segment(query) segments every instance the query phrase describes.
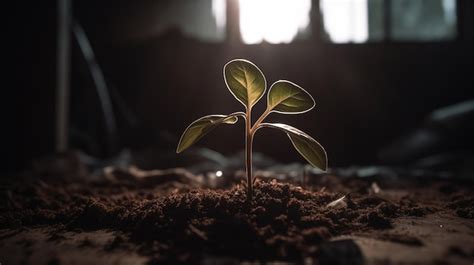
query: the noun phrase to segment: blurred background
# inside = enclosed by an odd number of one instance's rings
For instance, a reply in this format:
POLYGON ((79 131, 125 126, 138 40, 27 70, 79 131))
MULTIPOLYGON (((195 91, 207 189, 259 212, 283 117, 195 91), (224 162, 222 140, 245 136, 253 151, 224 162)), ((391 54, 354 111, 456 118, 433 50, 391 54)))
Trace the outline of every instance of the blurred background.
MULTIPOLYGON (((270 84, 279 79, 291 80, 306 89, 317 100, 314 111, 299 115, 271 114, 269 120, 291 124, 310 134, 327 149, 330 167, 377 164, 473 167, 474 67, 473 45, 474 29, 474 2, 469 0, 138 0, 93 1, 51 0, 38 2, 19 2, 6 10, 8 18, 6 44, 11 46, 5 53, 9 60, 4 100, 5 170, 17 170, 28 166, 34 159, 65 150, 79 150, 87 157, 102 161, 126 155, 140 161, 143 168, 172 167, 183 165, 186 154, 178 156, 174 152, 181 133, 195 119, 208 114, 226 114, 244 109, 227 90, 222 75, 222 66, 233 58, 246 58, 261 68, 270 84)), ((207 150, 203 156, 237 157, 244 147, 244 126, 241 122, 234 126, 223 126, 201 140, 188 156, 197 150, 207 150)), ((254 149, 267 157, 284 163, 303 162, 286 137, 278 131, 262 130, 256 137, 254 149)), ((254 110, 254 117, 263 111, 266 103, 262 100, 254 110)))

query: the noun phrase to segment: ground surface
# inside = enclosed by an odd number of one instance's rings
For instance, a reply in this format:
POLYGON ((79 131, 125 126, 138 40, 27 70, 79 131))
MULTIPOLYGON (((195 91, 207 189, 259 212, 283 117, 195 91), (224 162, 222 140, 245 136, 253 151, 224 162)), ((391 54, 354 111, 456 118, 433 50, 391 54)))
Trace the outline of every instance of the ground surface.
POLYGON ((428 179, 389 182, 381 180, 337 177, 332 175, 309 176, 306 184, 272 180, 270 171, 256 183, 253 199, 248 203, 243 185, 231 177, 225 182, 212 183, 183 170, 145 172, 134 170, 108 170, 97 180, 87 182, 28 179, 2 183, 1 191, 0 230, 0 264, 156 264, 199 263, 210 264, 271 261, 310 264, 472 264, 474 260, 474 202, 472 184, 437 181, 428 179))

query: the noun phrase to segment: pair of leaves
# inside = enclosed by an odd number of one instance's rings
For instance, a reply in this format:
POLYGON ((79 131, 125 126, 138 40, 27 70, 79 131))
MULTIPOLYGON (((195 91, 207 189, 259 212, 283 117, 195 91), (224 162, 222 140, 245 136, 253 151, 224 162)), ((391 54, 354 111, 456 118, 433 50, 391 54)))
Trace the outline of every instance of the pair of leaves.
MULTIPOLYGON (((227 87, 237 100, 243 104, 247 109, 251 109, 264 95, 266 88, 266 80, 261 70, 254 64, 246 60, 238 59, 228 62, 224 67, 224 76, 227 87)), ((267 110, 287 114, 294 114, 306 112, 312 109, 315 104, 314 100, 311 95, 299 86, 289 81, 283 80, 279 80, 270 87, 267 100, 267 110)))
MULTIPOLYGON (((262 98, 266 90, 266 80, 261 70, 256 65, 246 60, 238 59, 231 61, 224 66, 224 79, 229 90, 239 102, 240 102, 249 110, 262 98)), ((312 109, 315 104, 314 100, 309 93, 299 86, 289 81, 281 80, 276 82, 270 87, 267 98, 267 113, 274 112, 289 114, 294 114, 306 112, 312 109)), ((326 171, 327 165, 327 157, 324 148, 315 140, 305 133, 293 127, 283 124, 262 123, 258 128, 265 127, 279 129, 287 134, 296 150, 312 165, 326 171)), ((195 121, 187 127, 181 138, 177 148, 177 153, 180 153, 195 143, 205 135, 221 124, 236 124, 239 115, 245 117, 244 113, 239 112, 228 115, 211 115, 203 117, 195 121)))
MULTIPOLYGON (((324 148, 315 140, 310 136, 300 130, 286 124, 272 123, 264 123, 260 125, 263 129, 265 127, 278 129, 286 133, 296 150, 313 166, 326 171, 327 165, 327 157, 324 148)), ((235 124, 238 120, 238 115, 242 115, 244 113, 237 113, 239 114, 223 115, 208 115, 197 120, 190 124, 181 137, 176 153, 180 153, 195 143, 208 133, 221 124, 235 124)))

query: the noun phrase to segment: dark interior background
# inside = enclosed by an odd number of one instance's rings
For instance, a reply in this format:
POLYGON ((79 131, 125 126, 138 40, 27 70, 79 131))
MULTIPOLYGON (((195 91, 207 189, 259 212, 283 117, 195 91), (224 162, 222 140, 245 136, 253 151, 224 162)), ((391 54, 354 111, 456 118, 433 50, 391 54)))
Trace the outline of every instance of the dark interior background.
MULTIPOLYGON (((99 147, 88 147, 72 140, 73 147, 81 148, 98 157, 114 156, 121 148, 168 150, 174 149, 180 135, 189 123, 206 114, 230 113, 244 109, 226 89, 222 75, 222 66, 232 58, 245 58, 252 61, 262 69, 269 83, 281 79, 288 79, 300 85, 313 95, 317 106, 313 111, 300 115, 271 114, 270 120, 291 124, 307 132, 323 144, 328 152, 330 166, 377 163, 377 152, 384 146, 421 123, 433 109, 474 98, 474 62, 473 49, 474 1, 458 0, 458 35, 453 41, 419 42, 383 40, 361 44, 333 44, 323 39, 317 9, 312 11, 311 38, 286 44, 269 44, 247 45, 235 40, 235 33, 228 31, 227 41, 212 43, 196 40, 174 28, 155 34, 147 28, 152 26, 154 8, 166 5, 166 1, 101 1, 83 0, 74 2, 73 11, 75 19, 81 24, 89 38, 107 82, 120 97, 113 107, 125 106, 128 114, 117 111, 119 134, 117 145, 109 149, 100 146, 105 140, 103 124, 85 64, 74 41, 72 49, 72 123, 85 124, 93 133, 89 136, 99 147)), ((54 112, 56 61, 56 1, 42 1, 37 3, 19 3, 9 9, 6 41, 11 47, 4 51, 9 59, 5 98, 4 143, 7 157, 6 169, 21 169, 33 159, 54 152, 54 112)), ((261 130, 257 136, 254 149, 282 161, 299 161, 299 157, 283 134, 261 130)), ((231 154, 243 148, 243 122, 236 127, 226 126, 218 129, 199 143, 226 154, 231 154)), ((265 104, 263 100, 254 111, 256 117, 263 109, 265 104)), ((229 16, 229 23, 235 23, 235 17, 229 16)))

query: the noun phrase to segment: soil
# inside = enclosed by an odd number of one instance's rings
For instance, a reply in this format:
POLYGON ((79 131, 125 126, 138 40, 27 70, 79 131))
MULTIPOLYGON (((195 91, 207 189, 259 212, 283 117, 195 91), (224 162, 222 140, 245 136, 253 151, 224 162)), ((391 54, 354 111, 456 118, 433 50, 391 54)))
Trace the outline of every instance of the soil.
POLYGON ((0 262, 6 264, 120 264, 237 263, 241 261, 255 261, 259 262, 280 261, 302 264, 414 264, 432 264, 436 262, 446 264, 471 263, 474 259, 474 233, 472 184, 421 180, 399 181, 394 185, 371 179, 345 178, 330 175, 312 176, 310 183, 303 186, 298 182, 278 181, 267 177, 256 180, 253 199, 248 202, 243 183, 238 181, 227 183, 224 188, 215 188, 183 169, 147 172, 133 169, 106 171, 99 180, 89 181, 46 179, 26 179, 3 182, 1 189, 0 222, 0 262), (412 253, 425 253, 421 258, 412 253))

